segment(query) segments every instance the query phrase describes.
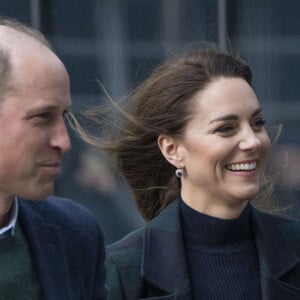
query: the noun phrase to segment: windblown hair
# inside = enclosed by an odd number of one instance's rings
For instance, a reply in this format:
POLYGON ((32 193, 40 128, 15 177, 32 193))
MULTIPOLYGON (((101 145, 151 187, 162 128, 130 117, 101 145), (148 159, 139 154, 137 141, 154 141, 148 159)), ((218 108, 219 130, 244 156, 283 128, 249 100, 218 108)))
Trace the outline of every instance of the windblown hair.
MULTIPOLYGON (((89 136, 81 134, 85 140, 106 151, 115 158, 118 167, 133 191, 137 205, 145 219, 152 219, 167 205, 173 200, 180 195, 180 182, 174 175, 175 167, 166 161, 159 148, 157 141, 159 135, 163 134, 175 137, 182 136, 185 126, 193 114, 192 99, 195 94, 204 89, 214 80, 219 77, 235 77, 244 79, 251 85, 252 74, 249 65, 237 55, 223 52, 210 47, 193 50, 180 56, 167 61, 155 69, 152 74, 127 97, 124 106, 116 104, 112 99, 113 106, 120 112, 122 120, 119 126, 115 125, 113 133, 107 134, 107 129, 112 126, 101 126, 104 131, 102 138, 97 137, 93 139, 89 136)), ((89 119, 93 119, 101 125, 107 125, 107 111, 91 109, 87 114, 89 119)))

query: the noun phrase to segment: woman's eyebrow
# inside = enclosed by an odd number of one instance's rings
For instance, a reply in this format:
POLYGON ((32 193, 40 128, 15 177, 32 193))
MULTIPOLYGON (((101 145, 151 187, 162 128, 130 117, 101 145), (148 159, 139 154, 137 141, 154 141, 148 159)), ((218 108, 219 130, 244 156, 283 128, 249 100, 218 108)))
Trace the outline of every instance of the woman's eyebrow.
MULTIPOLYGON (((238 120, 239 117, 237 115, 231 114, 226 114, 228 115, 224 115, 216 118, 210 121, 209 124, 213 123, 214 122, 223 121, 234 120, 238 120)), ((262 108, 260 108, 256 109, 252 114, 251 117, 252 117, 258 114, 262 113, 262 108)))
POLYGON ((213 123, 214 122, 223 121, 234 120, 238 120, 238 116, 233 114, 227 114, 229 115, 224 115, 216 118, 210 121, 209 124, 213 123))
POLYGON ((260 114, 264 111, 263 110, 262 108, 258 108, 257 111, 256 109, 252 115, 252 117, 258 114, 260 114))

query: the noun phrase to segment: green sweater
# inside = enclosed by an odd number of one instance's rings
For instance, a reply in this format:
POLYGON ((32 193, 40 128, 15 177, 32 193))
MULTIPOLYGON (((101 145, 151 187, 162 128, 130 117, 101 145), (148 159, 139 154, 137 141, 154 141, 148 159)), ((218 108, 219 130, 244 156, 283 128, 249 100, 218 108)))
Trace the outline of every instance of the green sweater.
POLYGON ((41 294, 36 272, 28 245, 27 241, 18 223, 17 223, 14 237, 7 237, 0 239, 0 300, 29 300, 41 299, 41 294))

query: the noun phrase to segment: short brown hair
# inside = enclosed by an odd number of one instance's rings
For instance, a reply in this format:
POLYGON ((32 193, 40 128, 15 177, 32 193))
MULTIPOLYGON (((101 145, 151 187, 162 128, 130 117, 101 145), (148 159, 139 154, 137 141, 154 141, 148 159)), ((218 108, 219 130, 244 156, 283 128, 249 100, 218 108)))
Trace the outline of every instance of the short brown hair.
MULTIPOLYGON (((0 99, 3 99, 3 96, 13 87, 13 83, 10 82, 11 71, 11 66, 9 50, 9 46, 0 41, 0 99)), ((42 44, 51 50, 51 44, 42 33, 28 26, 21 23, 16 20, 7 18, 0 18, 0 26, 4 26, 12 29, 16 31, 24 34, 27 36, 32 38, 38 42, 42 44)))

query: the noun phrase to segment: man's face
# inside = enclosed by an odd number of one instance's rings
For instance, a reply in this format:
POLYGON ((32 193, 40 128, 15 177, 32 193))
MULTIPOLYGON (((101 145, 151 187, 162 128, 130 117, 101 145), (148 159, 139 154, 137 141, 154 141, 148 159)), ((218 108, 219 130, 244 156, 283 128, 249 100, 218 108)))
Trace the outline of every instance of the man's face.
POLYGON ((60 173, 62 154, 70 149, 70 141, 65 124, 64 116, 71 103, 68 74, 60 61, 50 50, 32 41, 20 46, 23 51, 12 50, 12 73, 11 80, 14 90, 6 95, 0 104, 0 199, 11 199, 16 196, 32 200, 42 199, 53 192, 55 179, 60 173))

